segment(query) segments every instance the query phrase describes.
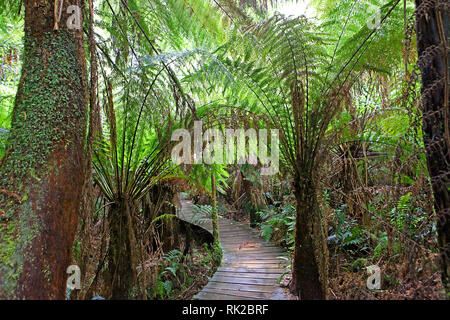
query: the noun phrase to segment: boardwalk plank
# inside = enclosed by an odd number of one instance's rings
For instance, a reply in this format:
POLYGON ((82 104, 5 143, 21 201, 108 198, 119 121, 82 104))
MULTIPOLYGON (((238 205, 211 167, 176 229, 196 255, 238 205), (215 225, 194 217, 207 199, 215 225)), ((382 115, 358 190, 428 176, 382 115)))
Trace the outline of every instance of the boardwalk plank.
POLYGON ((272 286, 278 287, 278 283, 277 279, 258 279, 248 278, 219 276, 219 277, 210 279, 210 283, 225 283, 243 285, 257 285, 261 286, 274 287, 272 286))
POLYGON ((275 285, 266 286, 262 285, 246 284, 226 283, 218 282, 210 282, 206 287, 205 285, 205 289, 208 289, 233 290, 251 292, 267 293, 271 294, 275 290, 279 288, 279 286, 275 285))
POLYGON ((280 268, 254 268, 236 267, 232 267, 224 266, 220 268, 222 272, 246 273, 261 274, 281 274, 285 271, 284 270, 280 268))
POLYGON ((250 298, 232 295, 216 294, 202 291, 193 298, 196 300, 244 300, 255 300, 254 298, 250 298))
POLYGON ((260 263, 254 262, 250 263, 236 262, 232 261, 234 262, 223 264, 224 267, 231 268, 243 268, 256 269, 254 268, 261 269, 270 269, 268 270, 277 269, 282 269, 283 265, 280 263, 260 263))
POLYGON ((201 291, 204 292, 214 294, 219 294, 238 297, 244 298, 248 298, 256 300, 262 300, 269 299, 272 297, 272 293, 250 292, 235 290, 230 290, 210 289, 205 288, 201 291))
POLYGON ((278 280, 280 276, 279 274, 272 274, 252 273, 242 273, 236 272, 222 271, 221 268, 216 271, 216 274, 223 275, 221 276, 236 277, 244 278, 257 279, 271 279, 278 280))

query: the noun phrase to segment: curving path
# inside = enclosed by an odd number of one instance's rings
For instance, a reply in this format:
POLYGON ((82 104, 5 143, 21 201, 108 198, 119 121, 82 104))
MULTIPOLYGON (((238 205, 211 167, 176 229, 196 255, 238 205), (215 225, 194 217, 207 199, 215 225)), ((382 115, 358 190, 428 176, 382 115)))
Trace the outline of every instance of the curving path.
MULTIPOLYGON (((193 299, 208 300, 264 300, 268 299, 279 300, 287 299, 283 294, 283 289, 278 285, 278 280, 285 270, 284 266, 286 261, 283 257, 288 256, 282 249, 272 244, 267 243, 245 224, 220 217, 218 222, 220 235, 220 241, 223 251, 222 264, 201 292, 196 295, 193 299)), ((182 200, 182 208, 178 212, 178 218, 190 222, 212 232, 212 226, 210 221, 194 215, 192 208, 193 204, 188 200, 182 200)))

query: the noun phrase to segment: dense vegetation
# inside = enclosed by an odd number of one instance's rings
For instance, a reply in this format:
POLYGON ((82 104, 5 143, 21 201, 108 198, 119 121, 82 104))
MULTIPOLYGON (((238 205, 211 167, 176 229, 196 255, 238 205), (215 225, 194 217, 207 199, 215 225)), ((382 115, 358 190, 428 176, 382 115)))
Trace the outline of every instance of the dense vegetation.
MULTIPOLYGON (((0 298, 90 299, 96 296, 115 299, 189 299, 202 288, 220 263, 221 253, 216 227, 212 239, 176 216, 183 198, 194 200, 200 215, 217 225, 217 215, 250 223, 264 239, 286 248, 291 255, 281 282, 294 297, 308 299, 448 299, 449 281, 449 116, 449 2, 445 0, 366 0, 312 0, 315 17, 280 14, 286 3, 277 1, 191 0, 14 0, 0 0, 0 298), (261 175, 265 161, 239 163, 238 158, 252 159, 252 149, 213 151, 225 159, 224 163, 190 161, 180 164, 172 160, 173 134, 183 129, 193 133, 200 120, 204 130, 254 129, 257 134, 276 129, 279 133, 279 164, 274 175, 261 175), (81 290, 66 290, 66 267, 77 264, 81 270, 81 290), (82 4, 82 29, 67 29, 68 6, 82 4), (368 267, 380 266, 383 291, 367 289, 368 267)), ((274 156, 275 142, 270 139, 264 143, 274 156)))

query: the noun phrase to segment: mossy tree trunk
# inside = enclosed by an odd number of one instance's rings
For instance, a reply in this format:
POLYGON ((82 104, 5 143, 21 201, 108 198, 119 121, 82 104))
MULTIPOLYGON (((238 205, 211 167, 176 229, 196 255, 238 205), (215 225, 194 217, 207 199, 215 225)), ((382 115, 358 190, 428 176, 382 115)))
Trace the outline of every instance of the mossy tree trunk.
POLYGON ((299 297, 303 300, 321 300, 326 298, 326 267, 327 247, 323 245, 322 241, 324 241, 320 223, 320 212, 316 195, 316 187, 314 181, 311 177, 296 177, 294 181, 294 192, 296 199, 296 225, 294 253, 292 272, 292 280, 290 286, 291 292, 299 297), (324 257, 323 261, 319 260, 319 255, 324 257))
POLYGON ((216 185, 216 183, 214 173, 212 173, 211 176, 211 180, 212 200, 212 221, 213 233, 214 241, 217 242, 219 241, 218 219, 217 206, 216 185))
MULTIPOLYGON (((449 21, 450 17, 448 4, 443 1, 438 1, 424 14, 417 14, 417 38, 418 54, 422 59, 421 68, 422 86, 423 130, 423 137, 426 150, 428 167, 434 196, 434 206, 438 219, 437 225, 438 233, 438 240, 441 252, 442 274, 442 280, 448 293, 450 293, 450 218, 449 173, 450 156, 449 151, 449 97, 450 93, 449 66, 449 21)), ((416 6, 421 5, 424 1, 416 0, 416 6)))
POLYGON ((67 7, 71 5, 82 5, 80 0, 65 0, 58 30, 54 30, 55 22, 55 0, 25 0, 25 38, 22 73, 12 116, 12 125, 6 154, 0 169, 0 288, 0 298, 13 299, 63 299, 65 295, 67 274, 66 269, 71 264, 73 240, 77 227, 84 173, 84 146, 86 126, 86 74, 84 44, 82 30, 68 30, 66 23, 68 18, 67 7))
POLYGON ((107 282, 111 287, 111 299, 118 299, 122 300, 129 299, 133 288, 136 284, 136 246, 137 246, 132 224, 133 207, 127 199, 123 199, 112 206, 108 215, 109 223, 110 242, 108 252, 108 277, 110 277, 107 282))
POLYGON ((216 181, 214 173, 212 173, 211 176, 211 181, 212 203, 212 220, 213 236, 214 240, 213 247, 214 257, 216 265, 220 265, 220 264, 222 257, 222 250, 220 244, 219 234, 218 221, 217 198, 217 192, 216 181))

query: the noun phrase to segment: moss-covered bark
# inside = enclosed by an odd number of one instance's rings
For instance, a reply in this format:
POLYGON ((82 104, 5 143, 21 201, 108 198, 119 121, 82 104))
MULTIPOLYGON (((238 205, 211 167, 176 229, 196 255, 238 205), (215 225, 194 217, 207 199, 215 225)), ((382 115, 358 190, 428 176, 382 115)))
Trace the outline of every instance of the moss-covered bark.
POLYGON ((217 266, 220 265, 222 258, 222 250, 220 244, 219 233, 218 222, 217 199, 217 193, 216 182, 214 174, 212 172, 211 177, 212 200, 212 223, 214 243, 213 244, 214 259, 217 266))
POLYGON ((67 6, 78 2, 74 0, 65 1, 59 30, 54 31, 54 1, 42 0, 25 0, 25 30, 24 63, 12 117, 12 125, 6 155, 0 168, 0 211, 2 215, 0 222, 0 298, 27 299, 64 299, 67 275, 66 270, 71 261, 71 250, 79 212, 81 189, 83 178, 83 149, 86 127, 86 92, 83 36, 81 30, 68 30, 65 23, 68 17, 67 6))
POLYGON ((137 254, 135 251, 137 246, 132 224, 133 206, 130 202, 124 199, 111 206, 108 216, 109 220, 109 224, 110 241, 108 251, 108 269, 107 282, 111 290, 111 299, 118 299, 122 300, 129 299, 133 287, 137 282, 136 270, 137 262, 136 263, 137 254))
POLYGON ((295 243, 293 260, 291 290, 294 294, 299 296, 303 300, 321 300, 326 298, 327 276, 327 249, 320 221, 320 211, 316 195, 316 186, 312 177, 296 177, 294 184, 294 191, 296 199, 296 224, 295 243))

